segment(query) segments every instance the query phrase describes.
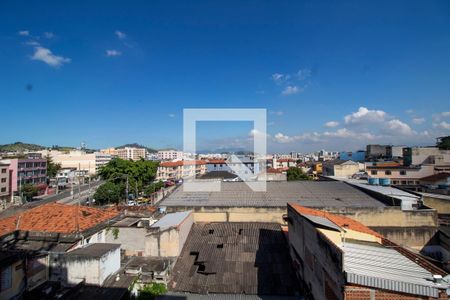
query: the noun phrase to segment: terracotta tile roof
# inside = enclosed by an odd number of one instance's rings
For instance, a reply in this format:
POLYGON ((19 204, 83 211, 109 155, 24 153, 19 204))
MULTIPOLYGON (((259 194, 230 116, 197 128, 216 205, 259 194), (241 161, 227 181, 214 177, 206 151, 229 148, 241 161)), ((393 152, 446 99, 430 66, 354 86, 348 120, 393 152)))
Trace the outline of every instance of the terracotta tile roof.
POLYGON ((277 162, 296 162, 296 160, 294 159, 288 158, 284 158, 282 159, 278 159, 277 162))
POLYGON ((293 203, 288 203, 288 205, 294 209, 298 213, 304 215, 308 215, 322 217, 327 219, 334 223, 340 227, 345 228, 356 231, 373 235, 381 238, 383 236, 364 225, 359 222, 347 217, 340 215, 333 214, 323 211, 321 211, 309 208, 293 203))
POLYGON ((201 160, 197 160, 195 161, 184 161, 166 162, 161 162, 160 165, 162 167, 176 167, 186 165, 195 165, 193 164, 200 165, 205 165, 206 163, 205 161, 201 160))
POLYGON ((115 209, 102 209, 83 206, 71 205, 55 203, 49 203, 25 211, 10 217, 0 220, 0 236, 11 232, 15 230, 30 231, 36 231, 62 233, 73 233, 86 230, 115 217, 120 213, 115 209))
POLYGON ((281 173, 286 171, 290 168, 268 168, 267 171, 267 173, 281 173))
POLYGON ((209 164, 225 164, 226 162, 225 160, 221 159, 213 159, 205 161, 209 164))

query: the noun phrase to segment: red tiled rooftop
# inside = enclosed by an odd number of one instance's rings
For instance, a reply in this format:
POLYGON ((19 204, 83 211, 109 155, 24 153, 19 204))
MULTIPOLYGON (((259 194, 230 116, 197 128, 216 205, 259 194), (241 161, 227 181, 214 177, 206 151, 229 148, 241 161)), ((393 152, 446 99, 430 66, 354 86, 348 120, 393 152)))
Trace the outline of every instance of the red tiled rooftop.
POLYGON ((383 237, 378 233, 364 225, 359 222, 347 217, 340 215, 332 214, 324 211, 320 211, 292 203, 287 204, 292 207, 297 213, 304 215, 308 215, 322 217, 327 219, 334 223, 340 227, 345 228, 356 231, 373 235, 377 237, 383 237))
POLYGON ((166 162, 161 162, 160 165, 162 167, 176 167, 186 165, 194 165, 194 164, 198 165, 202 165, 206 164, 206 162, 202 160, 198 160, 196 161, 184 161, 166 162))
POLYGON ((102 209, 83 206, 71 205, 55 203, 49 203, 28 210, 13 216, 0 220, 0 236, 11 232, 15 230, 30 231, 36 231, 62 233, 68 234, 86 230, 117 216, 120 213, 115 209, 102 209))

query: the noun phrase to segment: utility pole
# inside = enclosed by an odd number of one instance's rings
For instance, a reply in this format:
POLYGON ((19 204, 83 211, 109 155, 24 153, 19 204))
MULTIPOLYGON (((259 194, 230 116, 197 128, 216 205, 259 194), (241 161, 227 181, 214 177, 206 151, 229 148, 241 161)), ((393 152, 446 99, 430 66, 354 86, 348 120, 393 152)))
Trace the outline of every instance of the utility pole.
POLYGON ((128 201, 129 187, 129 182, 128 175, 126 175, 126 201, 128 201))

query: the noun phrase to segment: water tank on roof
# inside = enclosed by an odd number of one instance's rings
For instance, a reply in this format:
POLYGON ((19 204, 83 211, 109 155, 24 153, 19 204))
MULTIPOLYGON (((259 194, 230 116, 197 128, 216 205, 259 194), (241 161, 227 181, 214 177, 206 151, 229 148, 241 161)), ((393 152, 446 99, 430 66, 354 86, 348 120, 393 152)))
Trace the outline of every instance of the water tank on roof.
POLYGON ((391 184, 391 180, 388 178, 380 178, 379 181, 380 185, 385 186, 389 186, 391 184))
POLYGON ((377 178, 368 178, 368 181, 369 185, 378 185, 379 183, 379 179, 377 178))

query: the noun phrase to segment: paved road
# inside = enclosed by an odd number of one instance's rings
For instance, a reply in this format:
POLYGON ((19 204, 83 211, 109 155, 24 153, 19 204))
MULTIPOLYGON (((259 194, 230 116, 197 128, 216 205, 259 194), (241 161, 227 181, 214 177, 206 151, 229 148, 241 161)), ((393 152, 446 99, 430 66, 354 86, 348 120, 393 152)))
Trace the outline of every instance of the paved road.
MULTIPOLYGON (((74 194, 72 197, 70 189, 60 193, 56 195, 51 195, 36 199, 20 206, 13 206, 1 212, 0 213, 0 219, 8 217, 25 210, 49 203, 54 202, 69 204, 76 204, 79 202, 83 203, 88 196, 89 184, 79 186, 81 187, 78 190, 78 186, 74 186, 74 194), (81 195, 78 199, 78 195, 79 190, 81 191, 81 195)), ((96 181, 91 183, 91 196, 100 185, 105 182, 103 181, 96 181)))

